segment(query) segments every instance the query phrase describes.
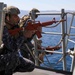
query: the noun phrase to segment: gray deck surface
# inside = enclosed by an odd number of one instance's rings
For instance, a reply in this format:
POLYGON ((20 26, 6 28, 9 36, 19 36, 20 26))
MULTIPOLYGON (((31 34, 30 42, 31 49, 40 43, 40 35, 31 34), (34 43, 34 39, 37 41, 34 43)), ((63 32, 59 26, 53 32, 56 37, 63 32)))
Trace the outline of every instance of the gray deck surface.
POLYGON ((18 72, 12 75, 71 75, 69 74, 64 74, 58 73, 51 71, 43 70, 35 68, 34 71, 30 72, 28 72, 22 73, 18 72))

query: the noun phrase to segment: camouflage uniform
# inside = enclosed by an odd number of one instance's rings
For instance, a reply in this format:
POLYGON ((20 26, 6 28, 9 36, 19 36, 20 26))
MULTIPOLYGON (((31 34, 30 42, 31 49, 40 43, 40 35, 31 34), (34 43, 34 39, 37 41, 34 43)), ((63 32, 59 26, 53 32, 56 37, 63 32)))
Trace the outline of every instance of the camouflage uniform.
MULTIPOLYGON (((31 38, 27 38, 27 39, 23 44, 21 47, 21 53, 24 57, 29 59, 33 61, 35 64, 35 61, 33 57, 30 52, 31 49, 32 54, 33 52, 33 48, 34 46, 31 41, 33 38, 35 34, 36 33, 34 33, 31 38), (30 49, 29 51, 25 44, 26 43, 27 44, 29 48, 30 49)), ((19 26, 21 27, 25 27, 29 21, 33 21, 31 20, 29 15, 25 15, 21 18, 19 26)))
MULTIPOLYGON (((2 72, 3 70, 4 74, 5 75, 11 75, 15 72, 19 71, 20 72, 29 72, 33 71, 35 66, 33 62, 23 57, 20 52, 20 49, 23 44, 23 42, 27 40, 27 38, 26 40, 22 34, 21 34, 15 39, 14 37, 10 35, 7 27, 5 25, 3 31, 3 36, 2 40, 4 45, 3 48, 2 53, 0 55, 0 72, 2 72)), ((11 7, 7 9, 10 9, 11 11, 8 11, 11 13, 12 10, 16 13, 19 13, 17 12, 16 12, 13 10, 14 8, 18 10, 16 7, 11 7)))
MULTIPOLYGON (((29 15, 25 15, 21 18, 20 23, 20 27, 26 26, 27 24, 27 22, 32 21, 30 17, 32 17, 33 20, 32 12, 33 13, 40 12, 38 9, 34 8, 29 12, 29 15)), ((35 61, 33 57, 27 48, 25 44, 25 41, 23 45, 21 48, 21 53, 24 57, 29 59, 33 61, 35 64, 35 61)), ((33 53, 32 47, 33 48, 34 47, 32 43, 31 42, 31 41, 33 38, 35 34, 35 32, 30 39, 29 37, 26 42, 26 43, 31 51, 33 53)), ((36 18, 39 16, 37 15, 33 16, 36 18)))

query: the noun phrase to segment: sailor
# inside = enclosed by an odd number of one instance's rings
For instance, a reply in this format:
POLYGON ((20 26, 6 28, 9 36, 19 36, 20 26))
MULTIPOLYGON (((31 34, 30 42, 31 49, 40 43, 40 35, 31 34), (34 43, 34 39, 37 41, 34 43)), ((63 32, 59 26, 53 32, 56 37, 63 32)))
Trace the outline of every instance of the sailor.
POLYGON ((3 31, 3 38, 2 36, 3 45, 2 52, 0 52, 0 74, 2 71, 3 74, 1 75, 11 75, 15 72, 19 72, 17 71, 22 72, 29 72, 33 71, 35 67, 34 63, 30 60, 26 58, 25 58, 22 56, 20 51, 22 46, 23 46, 23 42, 26 42, 28 37, 29 39, 34 33, 33 32, 35 31, 26 31, 23 29, 24 30, 17 32, 19 33, 14 36, 12 36, 9 32, 10 29, 18 28, 19 27, 18 24, 20 20, 19 16, 17 15, 20 14, 20 11, 17 7, 13 6, 7 6, 9 7, 5 7, 4 10, 6 12, 5 17, 5 23, 3 31))
MULTIPOLYGON (((33 53, 34 51, 32 49, 34 47, 33 44, 31 42, 32 39, 32 40, 35 34, 35 33, 32 36, 31 38, 27 38, 27 42, 26 42, 29 48, 29 49, 26 46, 24 42, 24 46, 21 47, 21 54, 25 57, 33 61, 33 62, 35 62, 34 58, 32 57, 31 52, 33 53), (30 52, 30 51, 32 51, 30 52)), ((34 14, 38 12, 41 12, 38 9, 35 8, 31 9, 31 11, 29 12, 29 15, 25 15, 21 18, 19 26, 20 25, 20 27, 23 27, 24 25, 27 25, 27 23, 28 21, 32 21, 32 19, 36 19, 38 17, 38 15, 34 14)), ((53 47, 49 46, 48 47, 44 48, 41 46, 42 40, 37 38, 37 48, 43 50, 46 49, 46 50, 51 50, 51 51, 58 50, 61 48, 61 46, 53 46, 53 47)), ((43 58, 45 54, 54 54, 50 52, 45 52, 45 53, 42 53, 42 52, 41 53, 39 52, 38 56, 39 56, 39 60, 43 61, 43 58)), ((42 27, 39 26, 38 28, 39 32, 42 32, 42 27)))
MULTIPOLYGON (((24 46, 21 47, 21 53, 25 57, 31 60, 35 63, 35 61, 34 58, 32 54, 33 54, 34 43, 32 43, 32 40, 35 35, 35 33, 33 33, 33 35, 31 36, 31 38, 27 38, 27 42, 24 42, 24 46), (26 44, 28 45, 29 49, 27 48, 26 44), (25 43, 27 43, 25 44, 25 43)), ((23 26, 27 25, 27 22, 32 21, 32 19, 31 19, 31 14, 30 14, 32 11, 35 11, 35 13, 40 11, 38 9, 32 9, 29 13, 29 15, 25 15, 20 19, 20 22, 19 25, 20 25, 20 27, 23 27, 23 26)), ((42 27, 39 26, 38 29, 39 31, 42 32, 41 30, 42 30, 42 27)), ((35 16, 35 20, 37 18, 37 16, 35 16)))

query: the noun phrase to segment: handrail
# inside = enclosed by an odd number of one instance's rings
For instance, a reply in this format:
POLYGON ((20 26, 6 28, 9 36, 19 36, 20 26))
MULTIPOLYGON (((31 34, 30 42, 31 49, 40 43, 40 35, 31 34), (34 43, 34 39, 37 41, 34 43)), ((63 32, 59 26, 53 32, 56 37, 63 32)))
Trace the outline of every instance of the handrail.
POLYGON ((2 36, 3 30, 4 20, 5 14, 4 16, 5 11, 4 13, 3 8, 7 5, 1 2, 0 3, 0 46, 2 42, 2 36))
MULTIPOLYGON (((56 51, 43 50, 46 52, 50 52, 54 53, 61 54, 64 56, 66 55, 66 46, 68 43, 69 42, 66 43, 66 38, 65 37, 68 36, 75 36, 74 34, 70 34, 70 31, 66 31, 68 30, 64 28, 67 28, 64 26, 67 25, 67 21, 65 25, 65 22, 64 21, 62 24, 61 22, 61 29, 62 27, 61 33, 57 32, 42 32, 42 34, 46 34, 57 35, 61 35, 62 37, 62 44, 61 42, 62 46, 62 52, 56 51), (64 36, 64 39, 63 37, 64 36)), ((65 15, 70 14, 74 15, 73 16, 72 21, 74 18, 75 13, 65 12, 63 8, 61 11, 62 12, 45 12, 33 13, 32 16, 35 16, 35 14, 39 16, 40 15, 60 15, 61 19, 64 19, 65 17, 65 15)), ((37 48, 37 39, 35 35, 34 39, 35 43, 35 55, 38 56, 38 52, 39 50, 37 48)), ((67 71, 66 70, 66 57, 64 57, 63 60, 63 70, 67 71)), ((1 20, 0 25, 1 25, 0 28, 0 43, 1 41, 2 31, 1 33, 2 29, 1 31, 2 27, 1 26, 3 25, 3 21, 1 19, 0 22, 1 20)), ((69 37, 67 39, 67 41, 71 41, 71 42, 75 43, 75 41, 68 39, 69 37)), ((2 15, 3 11, 1 9, 0 12, 2 11, 1 16, 2 19, 3 17, 3 13, 2 15)), ((37 65, 39 65, 38 61, 39 60, 35 59, 37 65)), ((3 10, 4 5, 4 3, 2 8, 3 10)), ((35 17, 32 19, 35 20, 35 17)), ((75 28, 74 26, 73 28, 75 28)), ((1 8, 1 7, 0 6, 0 8, 1 8)), ((66 18, 67 20, 67 17, 66 18)), ((72 25, 72 22, 71 23, 72 25)), ((70 30, 70 29, 69 28, 69 30, 70 30)), ((73 66, 73 65, 72 64, 72 66, 73 66)))
MULTIPOLYGON (((34 13, 33 11, 32 15, 34 18, 34 19, 32 18, 34 21, 35 19, 35 15, 60 15, 62 20, 63 18, 64 20, 64 16, 67 14, 63 11, 65 10, 63 8, 60 13, 56 13, 50 12, 52 13, 48 12, 44 12, 34 13)), ((41 33, 46 34, 47 33, 48 34, 52 34, 50 33, 55 34, 62 35, 62 39, 64 34, 65 36, 64 28, 64 26, 65 28, 64 23, 62 23, 62 29, 63 27, 62 32, 63 33, 59 33, 51 32, 52 33, 48 32, 43 32, 41 33)), ((63 39, 62 44, 62 50, 64 56, 66 53, 65 43, 65 39, 63 39)), ((67 59, 63 58, 63 70, 66 70, 66 60, 67 59)), ((35 49, 36 51, 34 52, 39 53, 37 51, 37 47, 36 46, 38 45, 35 45, 36 48, 35 49)), ((37 44, 36 42, 35 44, 37 44)), ((35 39, 36 39, 36 38, 35 37, 35 39)), ((58 53, 59 53, 59 52, 58 51, 58 53)), ((36 59, 36 61, 37 61, 37 60, 36 59)), ((38 65, 38 64, 37 63, 37 65, 38 65)))
POLYGON ((54 12, 38 12, 40 13, 36 13, 36 15, 61 15, 61 11, 60 13, 56 12, 58 13, 54 12))

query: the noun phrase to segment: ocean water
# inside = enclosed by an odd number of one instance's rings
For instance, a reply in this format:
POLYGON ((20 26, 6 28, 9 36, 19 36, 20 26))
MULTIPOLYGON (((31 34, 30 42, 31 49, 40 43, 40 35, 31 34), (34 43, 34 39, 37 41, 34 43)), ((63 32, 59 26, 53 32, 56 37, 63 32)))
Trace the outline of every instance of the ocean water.
MULTIPOLYGON (((62 56, 61 54, 51 54, 53 55, 49 54, 45 56, 44 57, 44 63, 41 64, 41 66, 43 66, 47 67, 45 66, 50 67, 55 69, 59 69, 62 70, 63 69, 63 65, 62 61, 57 64, 57 63, 62 56), (48 63, 46 57, 48 57, 48 61, 51 63, 48 63)), ((42 39, 41 37, 42 42, 42 46, 46 46, 44 47, 51 46, 56 46, 59 42, 61 38, 61 35, 56 35, 46 34, 42 34, 42 39)), ((45 16, 40 16, 35 20, 42 22, 49 21, 53 19, 55 17, 56 20, 60 20, 61 19, 60 16, 48 16, 50 15, 47 16, 43 15, 45 16)), ((60 23, 57 27, 51 28, 42 28, 42 31, 45 32, 61 32, 61 25, 60 23)), ((72 60, 70 56, 68 54, 66 57, 66 67, 69 72, 71 65, 71 60, 72 60)), ((67 30, 69 28, 72 16, 70 15, 68 15, 67 20, 67 30)), ((70 48, 74 47, 74 44, 70 42, 69 41, 67 47, 66 51, 70 48)), ((71 30, 71 33, 74 33, 75 31, 73 30, 71 30)), ((57 51, 62 51, 62 49, 61 49, 57 51)), ((74 39, 75 37, 73 37, 73 41, 74 39)), ((54 23, 53 25, 55 25, 54 23)), ((73 23, 74 25, 74 22, 73 23)), ((60 45, 61 45, 61 44, 60 43, 60 45)))

